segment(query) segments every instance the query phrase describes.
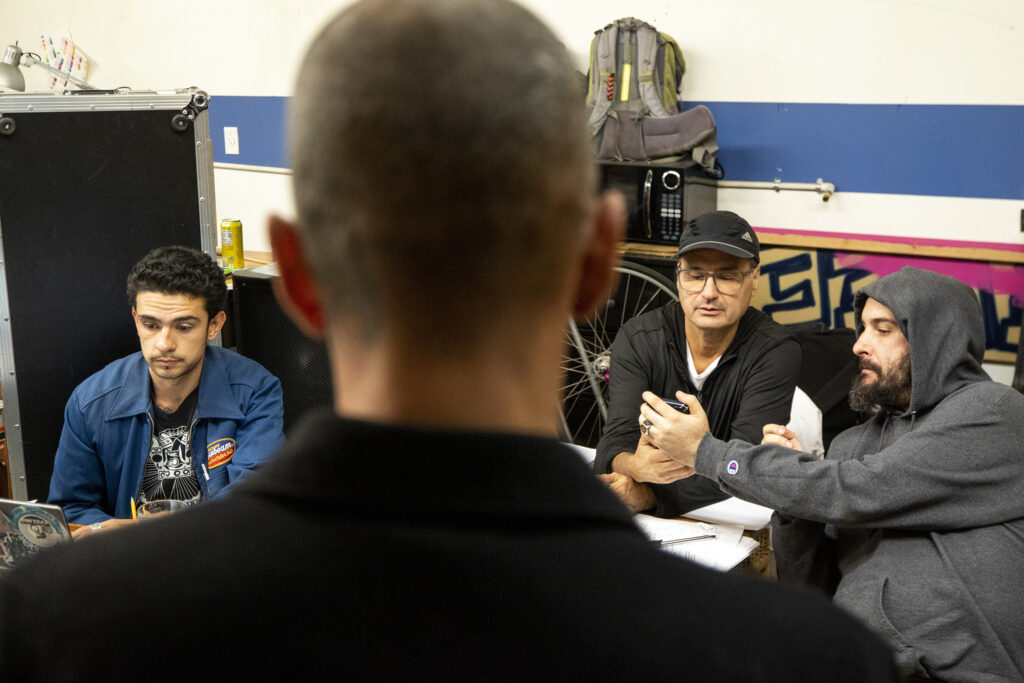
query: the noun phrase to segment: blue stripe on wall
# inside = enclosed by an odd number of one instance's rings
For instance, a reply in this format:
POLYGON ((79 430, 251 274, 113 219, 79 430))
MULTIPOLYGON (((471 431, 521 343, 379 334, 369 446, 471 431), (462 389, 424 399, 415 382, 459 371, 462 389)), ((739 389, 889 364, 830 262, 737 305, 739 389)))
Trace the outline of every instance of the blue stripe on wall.
POLYGON ((285 115, 288 97, 222 96, 213 95, 210 100, 209 110, 210 130, 215 162, 288 168, 284 132, 285 115), (240 155, 225 155, 224 127, 238 127, 240 155))
POLYGON ((835 184, 838 191, 1010 199, 1024 198, 1024 106, 787 104, 783 103, 695 102, 685 106, 707 105, 716 119, 721 160, 728 180, 770 181, 777 177, 789 182, 814 182, 818 177, 835 184))
MULTIPOLYGON (((1024 199, 1024 106, 800 104, 732 102, 690 102, 686 108, 705 103, 716 119, 721 160, 728 180, 813 182, 819 177, 836 185, 837 191, 982 198, 1024 199)), ((210 105, 211 134, 216 162, 287 168, 284 141, 285 97, 213 96, 210 105), (224 155, 224 126, 239 127, 240 155, 224 155)))

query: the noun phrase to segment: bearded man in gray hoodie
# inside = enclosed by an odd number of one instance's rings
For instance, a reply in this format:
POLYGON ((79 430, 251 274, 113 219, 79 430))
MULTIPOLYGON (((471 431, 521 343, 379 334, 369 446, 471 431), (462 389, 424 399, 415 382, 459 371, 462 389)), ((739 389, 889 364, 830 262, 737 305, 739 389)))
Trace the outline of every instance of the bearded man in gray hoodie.
POLYGON ((876 411, 872 418, 835 438, 824 461, 805 454, 794 434, 781 425, 765 425, 762 445, 718 440, 708 433, 706 418, 694 395, 679 394, 692 414, 673 411, 655 395, 645 393, 641 419, 650 420, 649 440, 685 466, 715 481, 726 493, 774 508, 773 535, 780 577, 816 584, 834 596, 835 603, 856 615, 890 641, 903 676, 970 682, 1024 680, 1024 395, 991 380, 981 365, 985 345, 981 310, 973 290, 954 278, 908 267, 864 287, 856 296, 855 311, 858 338, 852 350, 861 358, 861 372, 850 391, 851 405, 876 411))

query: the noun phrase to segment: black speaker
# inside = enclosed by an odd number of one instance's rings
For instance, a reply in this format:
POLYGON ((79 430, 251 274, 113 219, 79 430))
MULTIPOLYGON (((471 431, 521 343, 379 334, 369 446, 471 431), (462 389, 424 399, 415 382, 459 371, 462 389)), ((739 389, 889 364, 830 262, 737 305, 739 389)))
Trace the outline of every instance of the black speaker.
POLYGON ((326 346, 322 340, 311 339, 302 332, 281 309, 273 293, 273 266, 232 272, 236 351, 258 362, 279 379, 282 385, 284 409, 284 427, 286 434, 308 411, 333 406, 333 388, 326 346))

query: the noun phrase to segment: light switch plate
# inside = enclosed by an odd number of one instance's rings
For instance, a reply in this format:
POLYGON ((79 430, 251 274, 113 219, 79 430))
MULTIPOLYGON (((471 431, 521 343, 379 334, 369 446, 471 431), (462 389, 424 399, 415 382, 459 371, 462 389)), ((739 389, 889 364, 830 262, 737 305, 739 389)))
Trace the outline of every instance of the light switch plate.
POLYGON ((238 131, 237 127, 224 127, 224 132, 225 154, 230 155, 240 155, 238 131))

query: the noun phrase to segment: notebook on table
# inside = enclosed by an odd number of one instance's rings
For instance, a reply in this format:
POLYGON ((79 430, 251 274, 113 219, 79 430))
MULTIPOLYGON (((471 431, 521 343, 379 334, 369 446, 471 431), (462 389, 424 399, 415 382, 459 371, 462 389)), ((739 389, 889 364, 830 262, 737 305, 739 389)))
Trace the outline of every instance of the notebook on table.
POLYGON ((62 509, 58 506, 42 503, 19 501, 0 498, 0 571, 10 569, 40 550, 71 540, 71 533, 62 509))

